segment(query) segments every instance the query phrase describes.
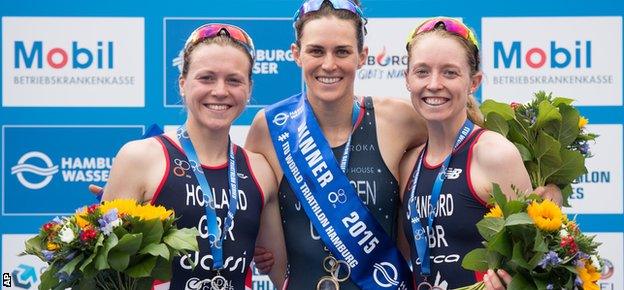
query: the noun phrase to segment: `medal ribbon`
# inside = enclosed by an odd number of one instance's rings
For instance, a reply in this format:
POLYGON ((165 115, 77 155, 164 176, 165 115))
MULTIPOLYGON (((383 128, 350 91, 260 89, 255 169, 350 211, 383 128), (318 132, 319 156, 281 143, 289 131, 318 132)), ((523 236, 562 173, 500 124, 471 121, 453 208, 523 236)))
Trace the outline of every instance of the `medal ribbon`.
POLYGON ((215 207, 215 201, 213 197, 213 190, 207 180, 196 152, 185 125, 177 128, 177 136, 184 150, 190 165, 202 191, 208 230, 208 237, 210 244, 211 255, 213 256, 213 270, 219 270, 223 268, 223 241, 225 237, 225 232, 231 228, 238 204, 238 183, 234 150, 234 146, 230 139, 228 142, 229 151, 228 156, 228 168, 229 188, 230 196, 228 206, 228 212, 223 224, 223 230, 219 229, 215 207))
MULTIPOLYGON (((417 256, 421 263, 421 275, 425 277, 431 274, 429 254, 428 235, 426 229, 422 227, 416 206, 416 192, 417 182, 419 177, 425 150, 422 151, 417 162, 417 167, 414 173, 408 202, 409 208, 408 217, 411 223, 412 231, 417 252, 417 256)), ((466 119, 456 138, 453 150, 444 160, 437 174, 430 197, 430 204, 428 209, 427 226, 431 230, 435 216, 435 210, 439 199, 442 186, 446 177, 446 171, 451 159, 452 154, 472 131, 474 125, 470 120, 466 119)), ((413 261, 414 265, 417 265, 417 261, 413 261)))

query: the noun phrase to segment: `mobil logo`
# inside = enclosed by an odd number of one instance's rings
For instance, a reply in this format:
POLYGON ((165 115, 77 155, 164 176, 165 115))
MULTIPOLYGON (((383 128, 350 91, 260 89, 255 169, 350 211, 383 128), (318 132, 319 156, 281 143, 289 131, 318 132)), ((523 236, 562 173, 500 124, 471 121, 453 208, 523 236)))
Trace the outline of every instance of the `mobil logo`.
POLYGON ((88 43, 80 43, 77 41, 72 41, 65 46, 47 45, 47 41, 39 40, 29 41, 17 40, 14 43, 14 68, 18 69, 22 68, 31 69, 35 68, 40 69, 46 68, 61 69, 68 67, 75 69, 88 69, 92 68, 101 69, 114 69, 114 41, 96 41, 88 43))
POLYGON ((527 45, 521 41, 493 41, 493 50, 494 68, 510 68, 521 69, 527 67, 535 69, 548 68, 555 69, 578 68, 592 68, 592 41, 588 40, 579 40, 562 42, 553 40, 540 46, 527 45))

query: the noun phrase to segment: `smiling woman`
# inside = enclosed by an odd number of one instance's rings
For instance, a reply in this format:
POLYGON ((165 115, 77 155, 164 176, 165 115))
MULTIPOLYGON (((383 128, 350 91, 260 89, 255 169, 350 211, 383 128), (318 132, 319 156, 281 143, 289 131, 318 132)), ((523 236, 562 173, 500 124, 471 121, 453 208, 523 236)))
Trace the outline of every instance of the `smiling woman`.
MULTIPOLYGON (((179 87, 187 112, 187 120, 177 131, 146 139, 130 142, 123 146, 114 161, 109 179, 104 191, 104 200, 128 197, 172 209, 181 217, 177 222, 180 227, 197 227, 201 234, 197 237, 200 251, 173 259, 173 277, 169 284, 170 289, 243 289, 250 286, 252 272, 250 266, 255 244, 270 248, 281 265, 285 256, 277 202, 275 177, 269 165, 261 155, 248 152, 230 141, 229 133, 232 123, 244 110, 251 93, 251 75, 254 53, 253 42, 246 32, 235 26, 224 24, 207 24, 196 29, 189 37, 185 45, 183 69, 179 79, 179 87)), ((276 266, 270 274, 277 286, 283 284, 284 268, 276 266)))
MULTIPOLYGON (((296 12, 294 22, 296 40, 291 46, 292 55, 302 70, 306 87, 305 92, 288 98, 259 112, 254 120, 246 141, 246 149, 265 155, 278 178, 280 206, 289 264, 288 289, 380 289, 391 285, 403 288, 411 288, 409 269, 396 246, 397 220, 399 206, 398 167, 403 153, 424 141, 426 131, 423 123, 408 103, 400 100, 354 95, 354 84, 356 73, 366 62, 368 50, 364 43, 366 20, 358 3, 347 0, 308 0, 296 12)), ((264 257, 259 255, 255 265, 263 265, 264 257)))

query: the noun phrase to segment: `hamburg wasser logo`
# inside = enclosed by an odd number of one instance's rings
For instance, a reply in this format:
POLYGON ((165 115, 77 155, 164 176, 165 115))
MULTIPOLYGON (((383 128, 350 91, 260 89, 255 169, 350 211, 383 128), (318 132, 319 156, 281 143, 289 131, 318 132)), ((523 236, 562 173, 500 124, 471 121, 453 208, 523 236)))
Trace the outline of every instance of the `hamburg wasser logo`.
POLYGON ((59 165, 55 165, 51 158, 43 152, 35 151, 30 151, 22 156, 17 162, 16 166, 11 167, 11 172, 24 187, 34 190, 41 189, 50 183, 56 173, 61 172, 61 177, 63 182, 106 182, 108 179, 108 175, 113 163, 113 157, 61 157, 60 162, 60 171, 59 165), (43 163, 45 167, 41 167, 38 163, 43 163))
POLYGON ((1 205, 2 215, 57 215, 71 213, 78 207, 93 202, 93 196, 84 193, 88 185, 92 183, 102 186, 108 179, 116 152, 127 142, 143 135, 145 127, 138 125, 2 125, 2 145, 1 168, 3 181, 0 185, 3 201, 1 205))
POLYGON ((61 171, 62 181, 67 183, 82 182, 106 182, 111 168, 114 157, 60 157, 60 171, 59 165, 55 165, 52 159, 44 153, 37 151, 32 151, 26 153, 20 158, 15 166, 11 167, 11 174, 15 175, 19 182, 26 188, 34 190, 42 189, 50 183, 57 172, 61 171), (43 163, 45 167, 41 167, 40 163, 43 163))
POLYGON ((11 174, 15 175, 20 183, 25 187, 33 190, 37 190, 43 188, 51 182, 54 174, 58 173, 58 165, 54 165, 51 159, 44 153, 36 151, 32 151, 25 154, 19 159, 17 164, 11 168, 11 174), (35 181, 31 181, 25 177, 26 173, 30 173, 39 177, 43 177, 43 179, 39 178, 41 180, 35 181), (34 164, 27 162, 37 160, 35 159, 41 160, 45 165, 45 167, 40 167, 34 164))

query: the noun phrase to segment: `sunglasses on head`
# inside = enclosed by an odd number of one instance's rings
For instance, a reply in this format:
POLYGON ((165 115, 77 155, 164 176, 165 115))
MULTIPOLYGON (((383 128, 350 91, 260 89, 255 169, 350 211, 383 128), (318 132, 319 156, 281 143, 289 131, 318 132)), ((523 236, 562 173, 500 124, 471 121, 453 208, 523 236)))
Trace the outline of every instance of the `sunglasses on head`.
POLYGON ((445 17, 436 17, 425 21, 411 32, 408 37, 407 44, 409 44, 414 37, 421 33, 431 31, 437 29, 442 29, 449 32, 454 33, 460 36, 474 44, 478 50, 479 46, 477 40, 472 30, 459 20, 451 18, 445 17))
POLYGON ((190 45, 196 44, 206 39, 224 35, 230 38, 244 47, 252 58, 253 60, 255 56, 255 50, 253 42, 250 36, 241 28, 230 24, 213 23, 211 24, 206 24, 199 27, 192 32, 186 41, 185 46, 186 48, 190 45))
POLYGON ((326 1, 330 2, 334 9, 342 9, 350 11, 356 14, 365 21, 366 19, 364 16, 362 11, 359 6, 352 2, 348 0, 309 0, 303 3, 303 4, 295 13, 293 20, 296 21, 301 17, 310 12, 318 11, 321 7, 324 2, 326 1))

